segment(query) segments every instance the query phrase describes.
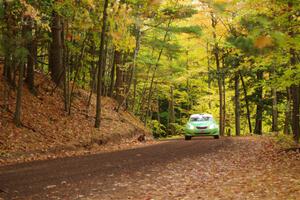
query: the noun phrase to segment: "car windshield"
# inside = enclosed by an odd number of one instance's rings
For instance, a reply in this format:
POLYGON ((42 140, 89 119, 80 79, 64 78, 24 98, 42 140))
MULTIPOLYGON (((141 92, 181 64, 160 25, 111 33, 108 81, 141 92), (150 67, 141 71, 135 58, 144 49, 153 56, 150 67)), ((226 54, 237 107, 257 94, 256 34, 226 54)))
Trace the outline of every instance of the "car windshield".
POLYGON ((206 121, 210 121, 213 119, 211 117, 207 116, 203 116, 201 117, 191 117, 190 120, 192 122, 206 121))

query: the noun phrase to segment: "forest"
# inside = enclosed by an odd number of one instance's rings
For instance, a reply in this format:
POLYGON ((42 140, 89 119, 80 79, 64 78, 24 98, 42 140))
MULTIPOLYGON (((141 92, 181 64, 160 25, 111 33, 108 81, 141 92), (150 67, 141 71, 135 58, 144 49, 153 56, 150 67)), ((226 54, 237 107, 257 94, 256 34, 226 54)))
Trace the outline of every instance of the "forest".
POLYGON ((36 97, 39 93, 36 80, 36 74, 42 74, 52 80, 55 85, 52 90, 62 90, 60 100, 63 104, 65 114, 72 116, 74 109, 74 100, 79 89, 88 91, 89 97, 83 110, 88 110, 93 96, 96 98, 96 111, 93 115, 95 129, 101 127, 102 105, 103 96, 113 98, 117 102, 114 111, 125 110, 134 114, 152 131, 154 137, 164 137, 181 134, 190 115, 196 113, 211 113, 218 121, 220 128, 220 134, 226 136, 256 134, 260 135, 272 133, 289 135, 299 142, 300 90, 300 0, 191 0, 22 0, 0 0, 0 67, 4 82, 1 93, 1 113, 11 113, 15 127, 22 127, 22 107, 24 103, 23 92, 25 86, 36 97), (13 107, 9 104, 12 92, 16 92, 13 107))

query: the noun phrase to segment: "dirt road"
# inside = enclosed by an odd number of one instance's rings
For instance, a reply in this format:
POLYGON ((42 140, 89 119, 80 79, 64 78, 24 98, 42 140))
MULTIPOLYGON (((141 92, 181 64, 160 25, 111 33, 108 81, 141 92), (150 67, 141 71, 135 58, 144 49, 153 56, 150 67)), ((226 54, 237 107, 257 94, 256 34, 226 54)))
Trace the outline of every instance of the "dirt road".
MULTIPOLYGON (((206 199, 210 197, 225 199, 243 199, 234 190, 238 188, 243 192, 244 184, 254 184, 251 176, 247 177, 251 171, 264 168, 257 161, 263 163, 263 158, 254 153, 248 157, 243 153, 245 150, 258 151, 264 148, 261 142, 250 139, 239 139, 225 138, 217 140, 209 138, 194 138, 190 141, 176 140, 164 142, 160 144, 148 146, 141 148, 115 152, 45 161, 39 161, 3 167, 0 168, 0 198, 7 199, 198 199, 206 199), (228 177, 234 177, 225 195, 221 184, 229 184, 228 177), (244 170, 245 177, 238 172, 244 170), (242 182, 249 178, 248 182, 242 182), (257 168, 253 169, 254 164, 257 168)), ((289 181, 290 185, 299 183, 300 176, 294 177, 298 173, 293 174, 293 166, 298 170, 297 163, 292 163, 287 172, 288 178, 281 181, 289 181)), ((247 199, 260 199, 270 193, 261 191, 257 193, 257 189, 254 185, 248 193, 254 193, 247 199)), ((300 192, 300 188, 297 184, 295 188, 290 188, 294 193, 289 192, 289 199, 295 199, 300 192)), ((273 197, 280 199, 286 193, 280 192, 273 197)), ((258 173, 255 182, 261 182, 260 178, 258 173)), ((278 170, 278 166, 274 166, 274 170, 278 170)), ((273 168, 268 172, 272 173, 273 168)))

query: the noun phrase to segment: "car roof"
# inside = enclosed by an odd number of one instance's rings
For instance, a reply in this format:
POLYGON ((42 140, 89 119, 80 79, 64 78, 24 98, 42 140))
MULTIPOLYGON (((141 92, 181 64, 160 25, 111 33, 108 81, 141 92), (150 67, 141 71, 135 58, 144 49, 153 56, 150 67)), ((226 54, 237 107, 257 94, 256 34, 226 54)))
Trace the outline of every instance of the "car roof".
POLYGON ((189 117, 191 118, 195 118, 200 117, 198 118, 205 117, 209 117, 213 118, 214 117, 210 114, 205 114, 207 113, 203 114, 193 114, 189 117))

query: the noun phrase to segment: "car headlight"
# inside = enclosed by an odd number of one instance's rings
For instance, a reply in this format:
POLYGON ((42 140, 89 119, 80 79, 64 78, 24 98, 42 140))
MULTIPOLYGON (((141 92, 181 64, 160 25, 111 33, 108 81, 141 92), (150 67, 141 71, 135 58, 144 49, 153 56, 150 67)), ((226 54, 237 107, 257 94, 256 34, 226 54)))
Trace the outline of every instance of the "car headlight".
POLYGON ((209 127, 209 129, 213 129, 217 127, 216 126, 215 124, 211 124, 209 127))
POLYGON ((188 125, 188 129, 195 129, 195 127, 193 125, 189 124, 188 125))

